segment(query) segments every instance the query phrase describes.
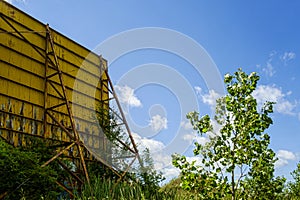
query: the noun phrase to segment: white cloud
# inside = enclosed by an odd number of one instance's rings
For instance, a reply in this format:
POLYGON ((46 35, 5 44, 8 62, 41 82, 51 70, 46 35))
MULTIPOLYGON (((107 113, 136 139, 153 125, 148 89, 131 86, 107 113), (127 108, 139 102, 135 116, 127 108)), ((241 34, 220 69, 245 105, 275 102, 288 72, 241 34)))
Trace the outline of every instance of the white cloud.
POLYGON ((213 90, 209 90, 209 93, 208 94, 204 94, 202 97, 203 104, 204 103, 205 103, 211 106, 214 106, 216 104, 216 100, 222 96, 213 90))
POLYGON ((256 67, 262 70, 263 73, 268 77, 272 77, 276 72, 274 68, 272 63, 274 58, 277 53, 276 51, 273 51, 269 53, 268 59, 265 64, 261 65, 262 64, 257 64, 256 67))
POLYGON ((278 103, 278 104, 275 105, 275 107, 279 113, 286 114, 294 115, 292 114, 294 114, 293 111, 296 106, 297 105, 293 104, 290 102, 286 100, 282 100, 284 101, 278 103))
POLYGON ((191 163, 191 162, 196 161, 196 163, 194 164, 198 165, 202 165, 202 161, 201 163, 202 159, 200 156, 192 156, 190 157, 186 157, 186 160, 191 163))
POLYGON ((209 139, 205 137, 201 136, 197 137, 196 136, 196 140, 199 144, 203 145, 208 142, 209 142, 209 139))
POLYGON ((274 68, 273 64, 281 64, 283 63, 285 65, 290 61, 296 58, 296 54, 295 53, 290 51, 291 52, 285 52, 281 55, 277 55, 279 54, 275 51, 271 51, 273 52, 270 52, 268 59, 265 64, 261 65, 256 65, 257 67, 261 69, 264 74, 268 77, 273 77, 276 72, 274 68))
POLYGON ((132 135, 135 141, 138 145, 138 148, 141 153, 145 148, 148 148, 150 152, 151 158, 153 159, 154 163, 154 169, 163 173, 163 176, 167 179, 165 180, 170 180, 173 178, 178 176, 180 172, 180 170, 179 170, 172 165, 172 156, 164 152, 164 150, 166 147, 162 142, 157 140, 145 138, 146 137, 142 137, 136 133, 132 133, 132 135))
POLYGON ((203 145, 210 140, 206 137, 200 136, 194 129, 193 131, 193 127, 189 121, 182 121, 180 125, 184 130, 185 130, 189 132, 184 134, 182 139, 189 142, 189 143, 198 142, 198 143, 203 145))
POLYGON ((152 139, 147 139, 149 138, 142 137, 136 133, 132 133, 132 135, 134 139, 140 150, 145 150, 143 149, 148 148, 152 153, 156 151, 161 151, 164 147, 165 149, 165 145, 160 141, 152 139))
POLYGON ((274 85, 259 85, 253 93, 254 98, 258 99, 257 100, 258 105, 261 107, 266 101, 275 102, 274 108, 278 113, 285 114, 293 115, 295 114, 293 111, 296 106, 296 103, 293 103, 287 100, 285 97, 291 93, 290 91, 286 94, 283 93, 281 89, 282 88, 278 88, 274 85))
POLYGON ((258 103, 264 103, 266 101, 276 102, 284 97, 284 95, 280 89, 273 85, 272 86, 266 85, 259 85, 253 93, 253 96, 257 99, 258 103))
POLYGON ((288 165, 288 161, 283 159, 281 159, 279 158, 275 163, 275 168, 278 168, 288 165))
POLYGON ((180 170, 179 169, 172 166, 171 167, 163 168, 165 169, 161 170, 164 175, 164 177, 167 179, 163 182, 165 183, 167 183, 171 180, 179 176, 180 172, 180 170))
POLYGON ((202 145, 203 145, 208 142, 209 142, 209 139, 206 137, 200 136, 194 132, 193 133, 189 133, 185 134, 184 133, 183 140, 187 141, 191 143, 193 142, 197 142, 202 145))
POLYGON ((266 66, 262 68, 262 70, 268 77, 272 77, 276 72, 272 64, 273 60, 273 59, 277 53, 276 51, 272 51, 271 53, 270 51, 269 57, 266 63, 266 66))
POLYGON ((182 121, 180 124, 181 127, 183 127, 183 129, 188 130, 192 130, 193 128, 192 123, 191 125, 190 121, 182 121))
POLYGON ((202 91, 202 88, 198 86, 195 86, 194 88, 196 92, 196 94, 201 95, 202 91))
POLYGON ((276 161, 275 166, 277 168, 282 167, 288 165, 290 159, 291 160, 295 160, 297 159, 295 154, 292 152, 285 150, 279 150, 277 153, 278 160, 276 161))
POLYGON ((292 60, 296 58, 296 54, 293 52, 285 52, 281 57, 280 55, 280 59, 286 64, 287 62, 292 60))
POLYGON ((195 140, 196 136, 196 135, 192 133, 188 133, 183 135, 183 139, 186 141, 193 142, 195 140))
POLYGON ((116 85, 115 88, 118 94, 118 97, 120 102, 128 105, 134 107, 141 107, 142 105, 141 101, 136 97, 134 93, 134 89, 133 89, 128 86, 122 86, 116 85))
POLYGON ((172 156, 167 154, 162 151, 159 153, 154 153, 152 154, 152 158, 153 158, 155 162, 154 163, 154 168, 158 170, 161 170, 165 168, 169 168, 172 167, 172 156))
POLYGON ((167 122, 168 124, 167 118, 163 117, 160 115, 156 115, 152 116, 152 117, 149 123, 149 124, 154 131, 160 131, 164 129, 167 129, 167 122))
POLYGON ((266 64, 266 67, 263 67, 262 70, 268 77, 272 77, 276 72, 273 66, 269 60, 266 64))
POLYGON ((215 106, 216 104, 216 100, 222 96, 213 90, 209 90, 209 93, 205 94, 202 94, 202 88, 198 87, 200 86, 195 86, 194 88, 196 92, 201 98, 202 102, 206 104, 211 106, 215 106))
POLYGON ((294 153, 286 150, 280 150, 277 152, 277 156, 280 158, 287 160, 296 160, 296 157, 294 153))

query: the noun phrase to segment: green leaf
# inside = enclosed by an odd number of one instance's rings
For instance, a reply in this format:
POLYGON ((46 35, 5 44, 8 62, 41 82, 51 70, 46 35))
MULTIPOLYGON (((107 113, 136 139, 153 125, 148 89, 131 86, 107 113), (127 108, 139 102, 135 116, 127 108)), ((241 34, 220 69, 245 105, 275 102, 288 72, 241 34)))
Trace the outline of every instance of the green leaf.
MULTIPOLYGON (((284 181, 274 182, 274 164, 276 160, 274 152, 268 147, 270 143, 270 136, 264 132, 273 122, 269 114, 273 112, 273 102, 266 102, 261 111, 257 111, 257 103, 252 94, 256 87, 260 77, 254 72, 248 75, 240 68, 233 75, 225 74, 224 81, 227 91, 226 95, 216 100, 216 110, 214 118, 220 126, 220 131, 213 135, 209 132, 213 131, 212 122, 208 115, 200 116, 198 112, 191 112, 187 116, 194 128, 201 135, 205 134, 211 140, 203 146, 195 143, 194 155, 201 157, 202 164, 202 168, 191 167, 191 164, 186 163, 186 165, 180 169, 185 172, 184 176, 189 177, 185 183, 191 187, 188 188, 199 188, 205 184, 205 189, 194 191, 202 194, 205 199, 229 199, 228 194, 234 199, 267 199, 266 194, 275 198, 275 189, 282 190, 284 181), (192 169, 199 176, 190 176, 188 170, 192 169), (226 170, 226 177, 222 172, 221 167, 216 164, 221 164, 226 170), (248 169, 243 172, 243 179, 238 171, 243 171, 244 168, 248 169), (202 177, 201 182, 195 177, 202 177), (232 177, 234 181, 228 182, 232 177), (207 177, 203 175, 207 173, 207 177)), ((192 167, 196 164, 192 162, 192 167)))

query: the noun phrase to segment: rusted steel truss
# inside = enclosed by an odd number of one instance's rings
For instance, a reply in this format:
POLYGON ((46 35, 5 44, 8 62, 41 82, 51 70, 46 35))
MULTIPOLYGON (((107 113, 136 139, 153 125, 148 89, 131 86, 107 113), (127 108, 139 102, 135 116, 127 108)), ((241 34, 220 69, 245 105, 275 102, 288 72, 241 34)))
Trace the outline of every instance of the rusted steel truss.
POLYGON ((70 138, 72 142, 69 146, 61 150, 53 157, 48 161, 41 166, 45 166, 57 158, 66 151, 67 151, 75 145, 77 146, 79 152, 80 158, 80 162, 82 166, 84 174, 88 184, 90 184, 90 181, 84 158, 83 151, 84 146, 80 139, 78 132, 75 126, 74 115, 73 117, 72 111, 70 106, 70 102, 66 94, 66 90, 63 78, 63 74, 60 68, 57 56, 55 51, 54 44, 50 29, 48 25, 46 27, 46 46, 45 53, 46 57, 45 62, 45 87, 44 116, 44 133, 46 133, 47 123, 47 118, 48 116, 56 122, 58 126, 62 128, 67 134, 70 138), (55 120, 55 113, 53 112, 55 108, 62 107, 60 106, 65 106, 67 110, 68 114, 69 121, 72 127, 66 127, 62 124, 55 120), (56 105, 49 107, 47 103, 48 99, 48 88, 51 87, 57 92, 60 97, 62 102, 61 102, 56 105), (60 83, 59 86, 61 89, 62 93, 58 91, 61 91, 53 84, 53 79, 58 78, 60 83), (55 71, 54 73, 48 74, 50 65, 55 71))
MULTIPOLYGON (((68 142, 64 141, 64 145, 58 148, 56 154, 50 159, 42 165, 44 167, 56 160, 75 180, 83 184, 83 180, 79 177, 58 158, 62 157, 67 158, 66 154, 76 147, 78 154, 78 158, 81 169, 88 184, 90 184, 90 181, 86 163, 88 159, 86 156, 87 152, 93 155, 93 159, 99 161, 115 173, 119 177, 119 181, 124 178, 124 177, 136 160, 138 160, 140 165, 143 165, 138 150, 119 101, 106 68, 104 71, 106 80, 100 78, 99 80, 108 83, 101 86, 105 87, 109 93, 109 97, 101 100, 109 106, 111 101, 115 102, 117 106, 117 111, 109 107, 108 112, 117 116, 121 126, 124 128, 129 139, 129 143, 117 138, 116 139, 119 145, 126 148, 132 154, 128 156, 119 156, 114 159, 130 159, 126 167, 122 169, 120 169, 112 163, 94 154, 82 141, 76 126, 71 106, 73 105, 68 97, 66 86, 64 82, 64 74, 60 66, 59 59, 55 51, 55 43, 49 25, 46 25, 45 30, 30 31, 26 30, 18 30, 10 20, 10 19, 0 13, 1 18, 11 29, 11 31, 1 32, 3 34, 12 34, 16 35, 28 44, 45 60, 44 89, 44 104, 43 109, 44 115, 43 120, 38 121, 38 123, 43 123, 43 133, 42 135, 27 133, 22 130, 15 130, 11 127, 7 126, 0 126, 1 131, 13 132, 15 134, 36 136, 48 140, 52 139, 49 132, 49 122, 50 120, 66 134, 68 138, 68 142), (25 34, 46 34, 46 40, 45 49, 42 50, 31 43, 25 34), (57 117, 57 110, 62 108, 67 110, 68 125, 60 121, 57 117), (50 95, 49 90, 56 92, 56 97, 60 100, 56 103, 49 103, 50 95)), ((0 110, 0 114, 4 116, 13 115, 19 118, 26 118, 19 114, 10 111, 0 110)), ((72 192, 62 183, 56 182, 72 196, 72 192)), ((100 55, 100 69, 103 68, 102 58, 100 55)), ((74 160, 74 155, 70 157, 74 160)), ((22 101, 22 99, 17 99, 18 101, 22 101)))

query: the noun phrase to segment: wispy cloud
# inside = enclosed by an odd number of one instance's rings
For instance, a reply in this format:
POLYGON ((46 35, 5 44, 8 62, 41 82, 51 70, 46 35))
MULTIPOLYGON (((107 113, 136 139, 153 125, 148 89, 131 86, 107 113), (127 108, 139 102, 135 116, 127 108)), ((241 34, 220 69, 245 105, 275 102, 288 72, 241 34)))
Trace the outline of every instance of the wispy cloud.
POLYGON ((184 120, 186 121, 182 121, 180 124, 181 127, 185 130, 193 130, 193 127, 191 123, 189 122, 191 121, 184 120))
POLYGON ((259 85, 253 93, 254 98, 256 98, 257 102, 260 107, 267 101, 273 102, 277 102, 274 106, 275 111, 279 113, 284 114, 294 115, 294 108, 296 107, 296 103, 293 103, 286 99, 286 96, 290 95, 292 91, 287 92, 286 94, 282 92, 281 88, 279 88, 274 85, 259 85))
POLYGON ((268 60, 267 59, 266 64, 262 65, 257 65, 258 68, 261 68, 262 72, 268 77, 270 77, 274 76, 274 75, 276 72, 273 66, 273 60, 277 53, 276 51, 273 51, 269 53, 268 60))
POLYGON ((202 93, 202 88, 198 86, 195 86, 194 88, 196 92, 196 94, 201 95, 202 93))
POLYGON ((287 63, 296 58, 296 54, 294 52, 290 51, 288 51, 283 53, 279 53, 275 51, 271 51, 265 64, 257 64, 256 66, 268 77, 272 77, 274 76, 276 72, 275 67, 281 67, 281 65, 287 65, 287 63))
POLYGON ((290 51, 291 52, 284 52, 283 55, 280 56, 280 59, 283 61, 285 65, 290 61, 296 58, 296 54, 295 53, 290 51))
POLYGON ((133 89, 128 86, 127 85, 123 86, 116 85, 115 88, 118 94, 118 97, 121 103, 125 104, 132 107, 141 107, 142 105, 141 101, 138 99, 134 93, 134 89, 133 89))
POLYGON ((295 154, 293 152, 285 150, 279 150, 277 153, 278 160, 276 161, 275 166, 276 167, 278 168, 281 167, 288 165, 289 161, 294 160, 296 160, 297 159, 295 154))
POLYGON ((162 131, 160 130, 166 129, 168 128, 167 124, 168 122, 167 118, 160 115, 156 115, 152 116, 152 117, 149 123, 150 127, 151 125, 152 130, 157 131, 155 132, 160 131, 162 131))
POLYGON ((276 72, 271 62, 268 61, 266 64, 266 66, 262 68, 263 73, 265 73, 268 77, 272 77, 276 72))

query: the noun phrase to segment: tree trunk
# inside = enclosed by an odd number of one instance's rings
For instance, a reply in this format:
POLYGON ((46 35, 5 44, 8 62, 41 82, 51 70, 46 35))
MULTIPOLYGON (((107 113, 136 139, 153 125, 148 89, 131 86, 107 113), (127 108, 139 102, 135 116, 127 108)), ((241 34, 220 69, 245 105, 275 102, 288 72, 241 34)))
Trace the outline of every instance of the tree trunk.
MULTIPOLYGON (((235 200, 235 182, 234 177, 235 175, 234 170, 235 169, 233 166, 233 170, 231 174, 232 174, 232 181, 231 179, 232 183, 231 181, 232 189, 232 200, 235 200)), ((233 165, 234 167, 234 164, 233 165)))

